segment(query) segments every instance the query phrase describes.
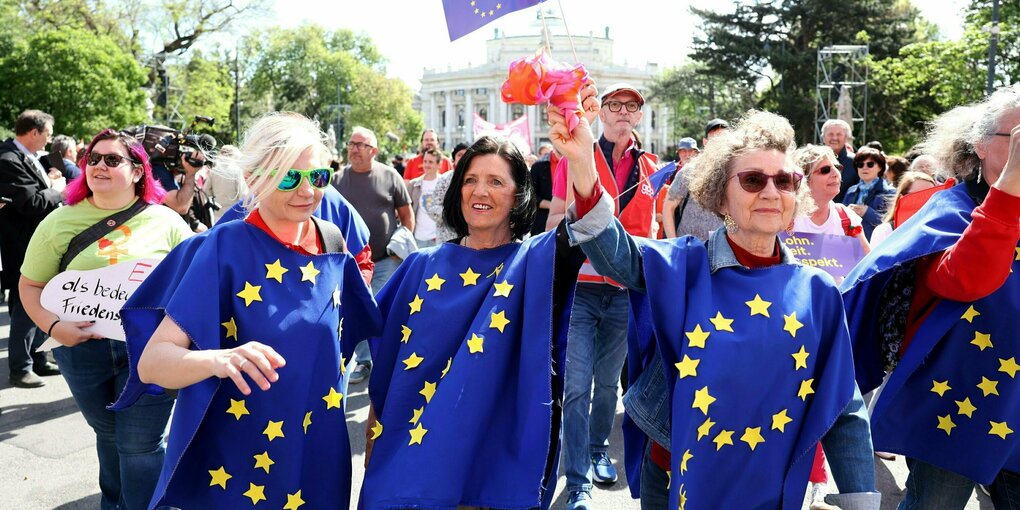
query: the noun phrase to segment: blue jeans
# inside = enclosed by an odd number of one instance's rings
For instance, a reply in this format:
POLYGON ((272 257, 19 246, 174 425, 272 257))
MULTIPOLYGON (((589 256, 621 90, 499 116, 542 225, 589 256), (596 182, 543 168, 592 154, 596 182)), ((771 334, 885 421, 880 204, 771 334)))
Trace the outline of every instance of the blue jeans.
POLYGON ((128 378, 128 360, 124 342, 105 339, 88 341, 73 347, 58 347, 53 352, 56 360, 76 402, 87 422, 96 434, 102 509, 143 510, 147 508, 158 481, 164 458, 165 449, 164 434, 173 404, 173 399, 167 395, 144 395, 132 407, 115 413, 106 409, 120 394, 128 378))
POLYGON ((669 485, 669 474, 653 462, 650 455, 652 443, 649 441, 644 453, 640 475, 640 510, 664 510, 668 509, 669 485))
MULTIPOLYGON (((907 458, 906 462, 910 473, 906 482, 906 495, 897 510, 946 510, 963 509, 970 498, 976 483, 970 479, 958 474, 919 460, 907 458)), ((1002 470, 997 476, 989 488, 995 510, 1020 510, 1020 474, 1002 470)))
POLYGON ((46 363, 45 352, 36 351, 46 339, 46 333, 39 329, 29 317, 22 305, 17 287, 10 289, 8 305, 10 319, 9 344, 9 370, 11 376, 22 375, 32 370, 35 364, 41 365, 46 363))
MULTIPOLYGON (((391 256, 376 261, 371 282, 371 288, 373 295, 377 295, 399 266, 402 260, 395 257, 391 256)), ((371 363, 372 359, 371 354, 367 340, 361 340, 355 348, 355 360, 360 363, 371 363)))
POLYGON ((566 354, 562 430, 563 455, 568 491, 592 490, 592 469, 591 454, 607 452, 608 440, 614 421, 618 396, 618 384, 627 349, 627 332, 629 313, 628 292, 610 285, 602 284, 578 283, 570 317, 566 354))

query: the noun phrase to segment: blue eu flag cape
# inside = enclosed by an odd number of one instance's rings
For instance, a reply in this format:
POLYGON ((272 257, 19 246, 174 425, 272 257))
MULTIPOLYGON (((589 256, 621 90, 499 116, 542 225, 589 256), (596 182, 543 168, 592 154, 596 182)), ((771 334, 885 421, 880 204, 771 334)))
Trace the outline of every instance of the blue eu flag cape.
MULTIPOLYGON (((323 191, 323 197, 319 206, 313 214, 316 217, 331 223, 339 227, 350 252, 356 257, 369 244, 370 232, 364 221, 349 202, 333 186, 327 186, 323 191)), ((216 226, 232 221, 245 218, 249 212, 244 209, 243 202, 238 202, 223 214, 217 221, 216 226)))
POLYGON ((406 259, 378 295, 380 309, 387 322, 382 335, 372 340, 373 368, 369 392, 379 422, 359 502, 363 509, 394 508, 454 509, 460 505, 506 509, 539 508, 555 480, 554 447, 559 425, 554 425, 553 401, 561 397, 554 388, 562 388, 552 370, 552 360, 559 348, 554 337, 552 304, 555 239, 552 233, 486 250, 475 250, 450 243, 413 253, 406 259))
POLYGON ((306 256, 286 248, 260 229, 242 221, 228 223, 183 242, 168 255, 128 301, 122 311, 131 371, 125 390, 113 409, 128 407, 144 392, 162 393, 162 388, 141 383, 136 372, 138 359, 152 333, 165 316, 171 319, 190 337, 192 350, 228 349, 254 340, 270 346, 283 356, 287 364, 278 369, 279 379, 265 392, 252 384, 252 394, 244 396, 229 379, 209 378, 180 390, 173 416, 164 465, 150 507, 207 508, 244 508, 258 503, 277 508, 343 508, 349 504, 351 472, 350 448, 340 390, 343 363, 357 340, 378 332, 379 313, 351 255, 336 253, 306 256))
MULTIPOLYGON (((1020 386, 1015 379, 1020 342, 1016 332, 1016 317, 1020 316, 1020 251, 1018 247, 1010 276, 997 291, 972 303, 940 299, 918 330, 893 371, 874 408, 871 423, 875 449, 903 454, 960 474, 981 483, 990 484, 1001 469, 1020 471, 1020 453, 1017 449, 1020 425, 1020 386)), ((951 248, 969 225, 975 204, 962 184, 938 193, 914 216, 897 229, 893 235, 861 261, 842 284, 854 343, 854 358, 862 392, 880 385, 884 369, 878 318, 884 290, 897 271, 913 271, 917 259, 951 248)))
MULTIPOLYGON (((800 510, 817 443, 849 403, 854 387, 851 350, 841 297, 828 276, 818 270, 791 263, 756 269, 724 268, 710 274, 706 245, 693 237, 642 243, 645 294, 633 291, 629 361, 634 378, 652 358, 650 349, 659 349, 671 394, 671 474, 669 507, 689 510, 731 508, 800 510)), ((624 427, 629 480, 638 480, 640 459, 646 445, 643 433, 630 422, 624 427)))

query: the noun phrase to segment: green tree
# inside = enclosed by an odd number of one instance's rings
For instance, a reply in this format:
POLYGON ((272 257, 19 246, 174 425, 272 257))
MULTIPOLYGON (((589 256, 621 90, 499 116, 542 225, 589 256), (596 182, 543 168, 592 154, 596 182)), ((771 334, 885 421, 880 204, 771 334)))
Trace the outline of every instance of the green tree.
POLYGON ((196 116, 213 117, 216 121, 215 125, 197 124, 195 131, 214 135, 220 141, 233 140, 233 124, 232 109, 234 98, 233 78, 226 56, 214 55, 208 59, 200 50, 195 50, 186 64, 169 66, 168 72, 173 89, 169 101, 170 111, 158 106, 153 116, 158 119, 170 119, 172 127, 180 129, 187 128, 196 116))
POLYGON ((0 80, 4 85, 0 89, 0 124, 12 125, 17 115, 24 109, 35 108, 51 113, 55 118, 55 132, 83 137, 92 135, 106 127, 121 127, 142 122, 146 117, 145 73, 131 55, 110 38, 79 29, 64 29, 39 32, 25 39, 14 42, 10 53, 0 56, 0 80))

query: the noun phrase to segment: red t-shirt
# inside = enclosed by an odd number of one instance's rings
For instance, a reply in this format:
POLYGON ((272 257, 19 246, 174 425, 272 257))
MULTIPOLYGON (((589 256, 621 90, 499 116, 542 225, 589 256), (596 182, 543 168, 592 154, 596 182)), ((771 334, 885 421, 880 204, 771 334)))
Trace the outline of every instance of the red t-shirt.
MULTIPOLYGON (((403 175, 403 180, 411 180, 424 174, 423 161, 423 155, 419 154, 407 161, 403 175)), ((453 168, 452 161, 448 158, 444 156, 441 160, 439 174, 442 174, 447 172, 453 168)))

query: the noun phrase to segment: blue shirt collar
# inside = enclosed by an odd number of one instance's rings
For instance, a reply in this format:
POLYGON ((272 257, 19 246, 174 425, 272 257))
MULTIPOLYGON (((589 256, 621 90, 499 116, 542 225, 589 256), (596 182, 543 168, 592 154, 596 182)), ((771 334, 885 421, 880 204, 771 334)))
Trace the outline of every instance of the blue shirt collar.
MULTIPOLYGON (((707 242, 708 256, 710 263, 710 271, 713 273, 720 269, 730 267, 747 267, 740 264, 726 238, 726 232, 725 227, 721 227, 711 234, 707 242)), ((798 263, 794 256, 784 244, 780 241, 780 264, 789 264, 798 263)))

